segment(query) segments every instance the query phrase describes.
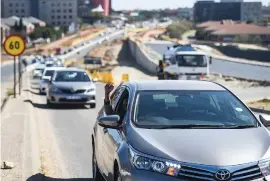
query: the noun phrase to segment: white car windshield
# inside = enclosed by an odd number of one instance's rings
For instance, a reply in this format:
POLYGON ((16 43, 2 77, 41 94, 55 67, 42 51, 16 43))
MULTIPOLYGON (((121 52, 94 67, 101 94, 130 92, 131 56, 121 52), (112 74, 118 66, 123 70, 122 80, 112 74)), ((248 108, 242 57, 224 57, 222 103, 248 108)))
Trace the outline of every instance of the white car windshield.
POLYGON ((257 122, 255 118, 247 108, 234 96, 230 92, 224 91, 142 91, 138 93, 136 100, 136 105, 134 113, 134 121, 137 125, 150 128, 186 126, 203 126, 226 128, 240 127, 241 126, 255 127, 257 122))
POLYGON ((176 60, 178 64, 178 66, 182 66, 195 67, 206 67, 207 65, 207 61, 204 55, 176 55, 176 60))
POLYGON ((56 76, 55 76, 53 81, 58 82, 87 82, 91 81, 89 77, 86 72, 74 71, 60 71, 56 73, 56 76))
POLYGON ((52 77, 55 71, 53 70, 46 70, 45 75, 44 76, 48 77, 52 77))

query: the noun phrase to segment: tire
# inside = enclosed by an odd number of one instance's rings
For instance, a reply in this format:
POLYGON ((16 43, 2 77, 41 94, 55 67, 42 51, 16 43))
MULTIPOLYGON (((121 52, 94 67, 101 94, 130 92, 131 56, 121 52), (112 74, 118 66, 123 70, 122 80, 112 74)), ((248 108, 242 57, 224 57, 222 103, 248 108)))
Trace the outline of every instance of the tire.
POLYGON ((95 150, 93 146, 92 157, 92 173, 94 181, 105 181, 105 180, 101 174, 97 164, 96 156, 95 155, 95 150))
POLYGON ((96 108, 96 103, 92 103, 94 104, 90 104, 90 108, 96 108))
POLYGON ((115 181, 122 181, 121 175, 118 169, 117 168, 115 175, 115 181))

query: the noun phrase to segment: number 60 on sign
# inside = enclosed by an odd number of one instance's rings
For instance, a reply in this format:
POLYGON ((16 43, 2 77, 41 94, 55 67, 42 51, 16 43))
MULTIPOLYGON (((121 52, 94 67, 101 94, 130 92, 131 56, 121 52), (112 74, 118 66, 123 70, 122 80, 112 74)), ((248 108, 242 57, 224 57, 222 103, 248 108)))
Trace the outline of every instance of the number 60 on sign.
POLYGON ((10 35, 9 38, 8 36, 4 42, 4 49, 6 52, 8 54, 12 56, 19 56, 24 52, 26 44, 23 38, 17 35, 10 35))

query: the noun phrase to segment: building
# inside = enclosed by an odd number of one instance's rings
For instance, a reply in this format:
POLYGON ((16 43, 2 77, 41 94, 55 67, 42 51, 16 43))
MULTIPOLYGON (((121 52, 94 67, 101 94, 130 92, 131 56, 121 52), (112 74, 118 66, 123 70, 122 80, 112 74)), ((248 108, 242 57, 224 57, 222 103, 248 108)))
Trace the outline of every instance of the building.
POLYGON ((262 9, 262 14, 263 18, 270 18, 270 5, 266 6, 265 5, 262 9))
MULTIPOLYGON (((17 24, 19 24, 20 18, 15 16, 12 16, 8 18, 2 18, 1 20, 1 24, 3 24, 10 27, 10 32, 12 33, 16 33, 14 27, 17 21, 17 24)), ((35 25, 27 21, 23 20, 23 24, 24 28, 23 33, 25 35, 29 34, 33 32, 35 28, 35 25)))
POLYGON ((1 6, 2 4, 1 11, 2 17, 5 18, 12 16, 25 17, 31 16, 31 5, 30 0, 1 0, 1 6))
POLYGON ((71 25, 73 23, 77 24, 77 1, 75 0, 40 0, 39 5, 39 18, 47 23, 47 24, 55 26, 62 26, 67 27, 71 25))
POLYGON ((241 21, 252 21, 257 22, 261 20, 262 18, 262 3, 260 2, 243 2, 245 3, 241 3, 241 21))
POLYGON ((226 19, 230 19, 236 21, 257 21, 261 19, 262 15, 262 10, 261 3, 259 2, 224 2, 204 1, 199 1, 195 3, 194 8, 194 20, 196 23, 200 22, 211 21, 220 21, 226 19))
POLYGON ((237 22, 229 20, 226 20, 222 21, 211 21, 202 23, 197 25, 196 28, 197 32, 200 36, 201 37, 196 37, 201 40, 214 41, 229 41, 229 42, 233 41, 236 36, 241 36, 245 35, 246 36, 250 36, 250 39, 255 38, 264 41, 268 40, 270 37, 270 29, 265 27, 258 26, 254 24, 248 24, 245 22, 237 22))
POLYGON ((191 8, 179 8, 178 11, 178 17, 183 18, 181 19, 193 20, 193 9, 191 8))
POLYGON ((1 44, 3 44, 7 36, 8 37, 10 34, 11 28, 7 25, 3 23, 1 23, 1 44))

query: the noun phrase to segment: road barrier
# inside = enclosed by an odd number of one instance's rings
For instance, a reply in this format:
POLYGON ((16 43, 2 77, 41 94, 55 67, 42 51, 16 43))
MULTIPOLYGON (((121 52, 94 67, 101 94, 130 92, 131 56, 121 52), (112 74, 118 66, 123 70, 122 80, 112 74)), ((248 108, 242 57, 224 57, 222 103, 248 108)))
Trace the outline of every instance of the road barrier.
POLYGON ((129 38, 128 41, 129 47, 132 55, 135 59, 138 64, 143 68, 150 73, 155 74, 156 74, 156 68, 158 64, 158 59, 155 57, 149 57, 151 56, 147 53, 145 51, 142 44, 139 43, 134 40, 135 39, 129 38))
POLYGON ((122 74, 122 82, 121 80, 122 83, 125 82, 129 81, 129 74, 122 74))

